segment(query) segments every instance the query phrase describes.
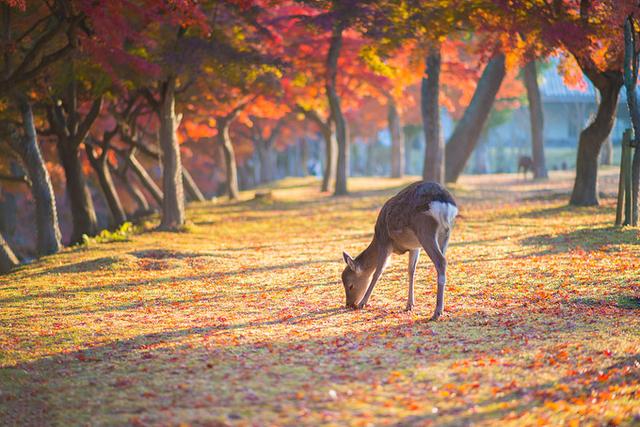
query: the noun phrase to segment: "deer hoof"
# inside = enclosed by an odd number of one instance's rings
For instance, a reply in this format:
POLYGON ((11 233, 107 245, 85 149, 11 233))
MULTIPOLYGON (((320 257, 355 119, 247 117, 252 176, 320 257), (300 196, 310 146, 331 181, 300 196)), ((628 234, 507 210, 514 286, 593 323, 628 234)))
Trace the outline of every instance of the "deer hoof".
POLYGON ((414 305, 412 304, 407 304, 405 310, 406 311, 408 312, 413 310, 414 305))
POLYGON ((364 303, 360 303, 356 305, 355 308, 356 309, 362 309, 364 308, 366 304, 364 303))

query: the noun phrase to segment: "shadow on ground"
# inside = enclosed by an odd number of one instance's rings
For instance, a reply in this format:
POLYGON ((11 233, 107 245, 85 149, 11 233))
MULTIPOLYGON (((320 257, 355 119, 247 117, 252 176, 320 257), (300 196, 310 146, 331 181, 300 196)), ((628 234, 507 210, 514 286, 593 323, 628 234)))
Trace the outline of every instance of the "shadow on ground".
POLYGON ((610 245, 640 245, 640 241, 637 229, 615 227, 611 226, 600 228, 584 228, 554 235, 548 234, 544 234, 528 237, 521 240, 522 244, 526 246, 543 247, 546 249, 536 252, 536 255, 546 255, 567 252, 580 249, 589 252, 589 251, 604 250, 610 245))

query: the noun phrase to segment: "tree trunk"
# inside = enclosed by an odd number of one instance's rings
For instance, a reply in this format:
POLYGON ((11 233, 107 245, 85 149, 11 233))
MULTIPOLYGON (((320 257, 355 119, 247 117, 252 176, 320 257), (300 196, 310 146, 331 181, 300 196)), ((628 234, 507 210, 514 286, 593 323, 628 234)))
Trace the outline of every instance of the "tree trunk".
POLYGON ((153 212, 153 210, 150 206, 144 194, 141 189, 136 186, 131 180, 127 178, 126 173, 120 174, 117 169, 113 165, 109 165, 111 172, 117 176, 121 183, 134 201, 138 207, 132 216, 138 216, 146 214, 153 212))
POLYGON ((187 169, 186 169, 183 164, 182 171, 183 184, 188 196, 191 201, 196 201, 200 202, 205 201, 205 197, 197 185, 197 184, 187 169))
POLYGON ((405 168, 405 146, 400 117, 395 100, 390 95, 388 98, 388 123, 391 140, 391 178, 400 178, 404 176, 405 168))
POLYGON ((441 65, 441 58, 440 47, 439 45, 431 50, 426 59, 426 68, 425 70, 426 78, 423 77, 421 85, 421 111, 426 144, 423 171, 423 180, 444 183, 445 161, 444 163, 445 148, 444 141, 440 133, 439 100, 439 81, 441 65))
POLYGON ((307 167, 309 156, 309 145, 305 136, 300 141, 300 156, 299 160, 300 176, 305 178, 308 174, 307 167))
POLYGON ((446 161, 445 178, 446 182, 456 182, 463 170, 479 138, 505 74, 505 54, 499 53, 487 64, 479 81, 471 101, 457 125, 445 148, 445 157, 446 161))
POLYGON ((163 193, 157 185, 137 159, 134 154, 134 152, 130 152, 127 157, 127 162, 138 178, 144 187, 152 196, 159 206, 163 206, 163 193))
POLYGON ((238 199, 239 195, 237 168, 234 149, 230 138, 229 131, 230 121, 223 119, 219 121, 217 138, 219 144, 222 149, 224 157, 226 172, 226 188, 228 196, 232 200, 238 199))
POLYGON ((610 133, 614 123, 618 97, 622 82, 617 79, 605 77, 606 83, 599 84, 598 90, 600 95, 600 100, 595 119, 580 133, 576 166, 576 176, 570 202, 573 206, 587 206, 598 205, 597 177, 598 169, 598 159, 601 145, 610 133))
POLYGON ((634 154, 631 167, 632 179, 631 197, 632 207, 632 211, 631 226, 637 226, 640 207, 640 111, 637 100, 636 85, 638 77, 639 58, 637 53, 636 34, 633 15, 629 15, 625 21, 624 30, 625 49, 624 62, 624 82, 626 90, 628 107, 634 131, 633 143, 634 149, 634 154))
POLYGON ((337 91, 337 64, 342 44, 342 33, 343 29, 340 24, 335 24, 332 34, 327 60, 327 78, 326 89, 332 120, 335 126, 335 132, 338 150, 336 175, 334 196, 347 195, 348 153, 348 142, 347 137, 346 122, 341 109, 340 100, 337 91))
POLYGON ((37 238, 37 250, 39 254, 44 255, 56 253, 62 248, 61 235, 56 208, 56 202, 49 174, 44 162, 37 139, 31 106, 25 96, 19 94, 17 101, 23 119, 24 137, 13 141, 13 147, 20 156, 26 168, 32 184, 30 189, 35 203, 35 207, 37 238))
POLYGON ((543 112, 540 92, 537 80, 537 71, 535 61, 529 61, 524 68, 524 78, 529 106, 531 133, 532 154, 534 178, 539 179, 548 179, 548 174, 545 161, 543 136, 544 122, 543 112))
POLYGON ((633 205, 632 210, 632 217, 631 226, 638 226, 640 204, 640 199, 639 201, 640 193, 640 147, 638 144, 638 139, 636 142, 632 164, 632 201, 633 205))
POLYGON ((613 156, 614 152, 612 139, 610 134, 605 140, 602 146, 600 154, 599 163, 601 165, 613 165, 613 156))
MULTIPOLYGON (((183 189, 184 188, 191 201, 205 201, 205 198, 192 176, 183 164, 181 168, 182 172, 183 189)), ((158 161, 162 158, 159 152, 141 143, 135 143, 133 138, 130 139, 133 146, 151 159, 158 161)), ((160 198, 157 203, 161 204, 162 193, 159 191, 160 198)), ((148 179, 153 182, 151 178, 148 179)))
POLYGON ((335 179, 337 164, 337 146, 336 141, 332 134, 331 127, 331 123, 324 129, 322 129, 322 133, 325 144, 325 165, 323 173, 323 178, 321 188, 321 192, 328 192, 331 185, 335 179))
POLYGON ((0 274, 4 274, 9 272, 13 268, 19 264, 19 262, 13 251, 9 245, 5 240, 2 234, 0 232, 0 274))
POLYGON ((274 166, 273 154, 269 146, 263 141, 256 141, 255 145, 257 149, 260 166, 259 168, 260 172, 260 184, 264 184, 273 181, 274 177, 274 166))
POLYGON ((82 167, 82 163, 79 152, 77 147, 69 141, 59 138, 57 144, 59 156, 65 173, 67 192, 70 202, 73 221, 73 230, 71 238, 71 243, 78 243, 83 241, 83 235, 94 236, 97 232, 97 220, 93 203, 91 196, 82 167))
POLYGON ((48 120, 51 128, 56 135, 58 151, 65 173, 67 189, 70 201, 73 220, 73 230, 70 243, 82 243, 83 235, 94 236, 98 230, 96 214, 91 196, 83 170, 79 149, 100 112, 102 107, 102 96, 94 99, 90 109, 84 117, 80 119, 78 100, 78 81, 75 76, 75 69, 72 62, 69 80, 64 95, 48 106, 47 111, 48 120))
POLYGON ((175 113, 175 99, 176 77, 171 75, 161 86, 160 123, 160 144, 162 151, 163 177, 163 186, 162 213, 160 228, 166 230, 178 230, 185 224, 185 202, 182 178, 182 167, 180 149, 176 133, 178 123, 175 113))
POLYGON ((93 152, 93 147, 87 144, 85 146, 88 158, 92 167, 96 173, 99 183, 108 205, 112 219, 112 227, 116 228, 127 221, 127 217, 114 184, 108 162, 106 152, 102 152, 100 156, 96 156, 93 152))

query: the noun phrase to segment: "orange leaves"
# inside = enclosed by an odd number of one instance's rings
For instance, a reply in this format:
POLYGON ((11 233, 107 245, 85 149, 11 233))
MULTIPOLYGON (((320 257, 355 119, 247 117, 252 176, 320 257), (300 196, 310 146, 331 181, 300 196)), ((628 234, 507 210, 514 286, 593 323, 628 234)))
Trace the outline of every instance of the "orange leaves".
MULTIPOLYGON (((449 250, 448 280, 457 290, 446 294, 449 316, 440 322, 427 322, 435 303, 434 269, 422 259, 416 277, 416 305, 412 313, 403 312, 406 296, 406 258, 393 257, 366 310, 353 311, 343 308, 344 291, 338 282, 342 263, 339 255, 345 247, 365 248, 378 207, 399 183, 385 179, 359 178, 353 181, 355 196, 338 202, 317 195, 316 182, 310 179, 290 179, 279 184, 272 204, 208 202, 190 207, 190 216, 198 226, 182 234, 144 233, 117 244, 99 244, 46 257, 0 280, 0 299, 5 302, 0 317, 0 358, 6 374, 28 372, 28 381, 11 381, 0 407, 18 408, 20 395, 46 397, 47 411, 61 423, 132 424, 144 425, 216 422, 237 425, 383 425, 397 419, 412 424, 455 425, 461 423, 495 425, 598 425, 634 423, 640 387, 639 324, 637 309, 617 307, 620 295, 636 296, 638 284, 631 268, 640 258, 636 230, 614 230, 603 225, 613 213, 611 203, 597 209, 569 210, 563 200, 514 202, 512 197, 528 197, 539 192, 503 177, 464 177, 462 197, 466 218, 457 224, 449 250), (489 193, 495 199, 490 210, 482 201, 489 193), (615 251, 599 251, 603 240, 615 251)), ((553 174, 550 184, 570 192, 570 183, 553 174)), ((606 194, 611 193, 610 177, 602 183, 606 194)))
POLYGON ((211 125, 211 121, 204 123, 191 120, 184 120, 182 124, 183 130, 187 138, 191 139, 196 141, 202 139, 208 139, 213 137, 217 134, 217 130, 215 128, 215 120, 213 120, 213 126, 211 125))

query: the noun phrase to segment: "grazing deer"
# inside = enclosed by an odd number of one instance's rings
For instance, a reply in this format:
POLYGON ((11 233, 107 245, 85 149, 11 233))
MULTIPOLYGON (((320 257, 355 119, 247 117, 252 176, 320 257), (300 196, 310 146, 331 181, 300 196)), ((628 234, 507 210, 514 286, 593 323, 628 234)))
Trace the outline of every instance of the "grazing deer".
POLYGON ((439 184, 432 182, 418 182, 408 186, 385 203, 378 216, 375 226, 374 236, 368 247, 354 259, 344 252, 343 257, 347 265, 342 274, 342 279, 346 294, 346 306, 354 308, 363 308, 367 303, 376 283, 383 271, 392 252, 399 254, 409 252, 409 289, 406 310, 412 310, 414 305, 414 276, 421 248, 423 248, 435 266, 437 273, 437 301, 436 308, 431 320, 436 320, 442 315, 444 308, 444 292, 446 281, 446 263, 445 254, 454 220, 458 212, 456 202, 450 193, 439 184))
POLYGON ((522 169, 523 171, 524 177, 526 180, 527 172, 531 171, 533 175, 534 167, 533 160, 530 156, 524 155, 519 157, 518 162, 518 174, 522 169))

